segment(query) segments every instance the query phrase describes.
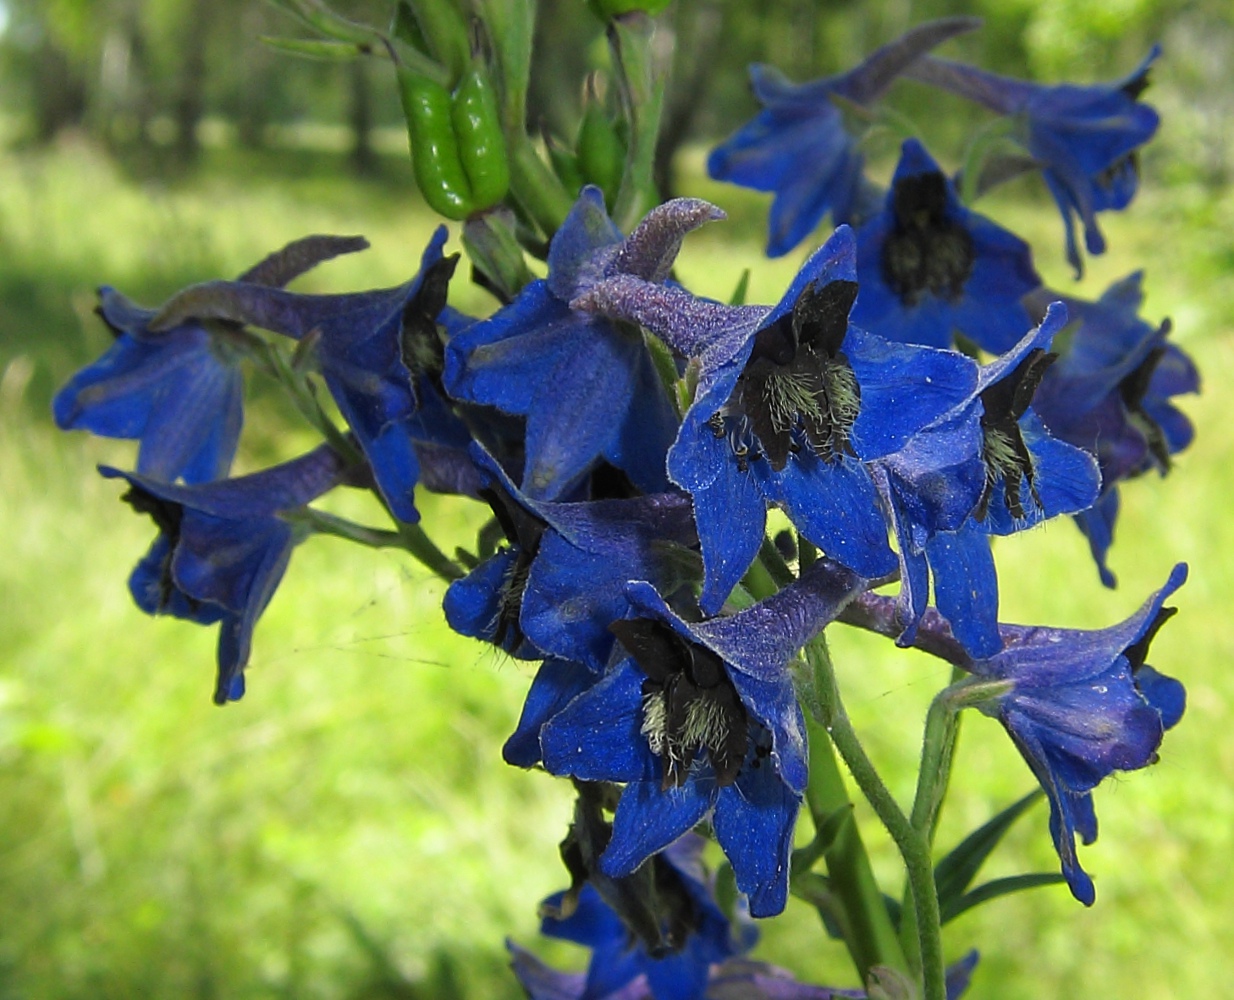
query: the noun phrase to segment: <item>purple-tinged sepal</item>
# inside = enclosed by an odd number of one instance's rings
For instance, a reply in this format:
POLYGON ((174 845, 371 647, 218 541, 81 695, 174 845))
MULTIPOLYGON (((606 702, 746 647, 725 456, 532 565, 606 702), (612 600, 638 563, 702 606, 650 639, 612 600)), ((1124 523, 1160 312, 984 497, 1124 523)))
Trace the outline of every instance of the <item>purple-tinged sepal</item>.
POLYGON ((872 579, 895 569, 883 513, 866 464, 908 443, 917 432, 971 397, 977 385, 977 365, 959 353, 890 343, 849 323, 849 313, 858 294, 853 233, 844 225, 803 266, 780 301, 773 307, 729 307, 693 298, 683 291, 626 278, 599 283, 575 304, 640 322, 678 353, 698 360, 698 389, 667 459, 670 480, 692 495, 706 574, 700 604, 706 614, 717 611, 759 551, 768 505, 780 506, 804 535, 829 556, 872 579))
POLYGON ((151 325, 164 329, 194 317, 246 323, 299 340, 311 341, 325 383, 371 466, 376 483, 391 512, 402 522, 415 523, 420 518, 414 504, 414 488, 421 474, 417 443, 458 453, 465 450, 471 435, 462 423, 439 399, 440 347, 438 324, 464 330, 470 321, 446 307, 446 290, 458 257, 442 257, 448 230, 443 226, 436 230, 423 253, 419 272, 410 281, 395 288, 337 295, 310 295, 267 289, 247 281, 206 283, 186 290, 167 303, 151 325))

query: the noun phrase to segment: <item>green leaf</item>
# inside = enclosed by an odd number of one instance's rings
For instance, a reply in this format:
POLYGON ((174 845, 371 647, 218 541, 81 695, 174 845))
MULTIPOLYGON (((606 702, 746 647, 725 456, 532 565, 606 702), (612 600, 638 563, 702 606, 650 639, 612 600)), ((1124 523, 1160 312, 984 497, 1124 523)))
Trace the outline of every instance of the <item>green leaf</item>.
POLYGON ((734 306, 740 306, 746 303, 751 272, 749 268, 745 268, 729 300, 729 305, 734 306))
POLYGON ((429 45, 422 32, 419 24, 409 3, 405 0, 400 0, 396 7, 390 30, 392 36, 407 45, 427 55, 429 51, 429 45))
POLYGON ((936 865, 935 879, 938 890, 940 909, 945 913, 964 895, 982 865, 1017 819, 1044 794, 1040 789, 1036 789, 998 814, 967 837, 936 865))
POLYGON ((273 48, 306 58, 338 62, 354 60, 363 54, 362 49, 355 44, 348 42, 261 36, 260 41, 273 48))
POLYGON ((1032 873, 996 879, 985 883, 942 906, 940 915, 943 925, 971 908, 999 897, 1023 890, 1065 882, 1065 877, 1056 871, 1046 873, 1032 873))

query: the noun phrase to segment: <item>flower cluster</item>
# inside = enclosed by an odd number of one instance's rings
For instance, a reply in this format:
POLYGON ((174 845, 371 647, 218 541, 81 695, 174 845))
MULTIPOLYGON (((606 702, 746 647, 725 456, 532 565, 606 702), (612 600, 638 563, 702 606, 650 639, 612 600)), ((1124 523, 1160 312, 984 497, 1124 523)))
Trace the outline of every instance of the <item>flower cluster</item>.
MULTIPOLYGON (((467 224, 482 282, 502 299, 492 316, 472 319, 447 305, 458 256, 444 256, 445 227, 431 235, 414 277, 394 288, 330 295, 299 294, 285 286, 315 264, 366 245, 359 238, 311 237, 288 246, 234 280, 196 284, 149 311, 104 288, 99 311, 118 339, 55 398, 58 424, 140 441, 136 471, 100 470, 129 484, 124 500, 153 519, 159 534, 129 581, 139 608, 220 628, 215 701, 240 699, 255 629, 299 542, 316 532, 409 551, 448 582, 443 609, 451 628, 539 666, 504 758, 574 781, 577 813, 561 851, 573 885, 543 903, 544 932, 593 949, 585 975, 558 973, 513 944, 514 969, 531 997, 834 997, 866 994, 805 985, 749 957, 748 919, 778 915, 814 861, 844 839, 827 824, 852 822, 847 803, 823 815, 807 717, 825 718, 826 678, 804 681, 800 655, 837 618, 938 653, 987 686, 979 707, 1000 719, 1050 799, 1050 831, 1073 895, 1091 905, 1095 891, 1074 850, 1097 835, 1091 790, 1111 772, 1146 767, 1184 708, 1183 688, 1145 663, 1184 567, 1126 623, 1095 632, 1002 624, 992 540, 1071 514, 1087 535, 1104 580, 1121 482, 1170 462, 1192 436, 1172 397, 1199 389, 1195 368, 1160 327, 1141 322, 1138 274, 1091 302, 1045 290, 1025 242, 965 205, 965 182, 947 175, 919 140, 908 139, 885 192, 872 182, 841 108, 872 109, 901 75, 957 91, 1024 123, 1024 140, 1063 211, 1073 263, 1072 214, 1082 218, 1090 253, 1103 248, 1094 213, 1126 205, 1135 189, 1134 150, 1152 134, 1157 117, 1138 101, 1149 63, 1114 87, 1036 87, 933 58, 927 52, 976 23, 956 18, 918 27, 845 74, 796 87, 765 66, 752 71, 762 113, 711 154, 711 174, 774 193, 769 254, 783 254, 807 237, 828 210, 838 225, 771 305, 724 304, 682 287, 672 270, 688 233, 725 213, 699 198, 671 199, 619 228, 600 187, 585 185, 545 233, 546 277, 533 279, 521 256, 502 265, 501 209, 478 212, 467 224), (325 442, 301 457, 250 475, 230 475, 241 431, 245 370, 255 365, 278 379, 325 442), (416 487, 481 500, 492 514, 473 551, 444 556, 419 526, 416 487), (340 486, 369 490, 391 518, 386 529, 353 523, 310 505, 340 486), (721 907, 700 864, 701 830, 723 851, 741 901, 721 907), (793 849, 803 802, 817 825, 814 856, 793 849), (770 511, 791 527, 768 540, 770 511)), ((976 956, 953 968, 948 996, 962 992, 976 956)), ((884 940, 882 958, 906 961, 884 940)), ((892 919, 876 894, 877 922, 892 919)))

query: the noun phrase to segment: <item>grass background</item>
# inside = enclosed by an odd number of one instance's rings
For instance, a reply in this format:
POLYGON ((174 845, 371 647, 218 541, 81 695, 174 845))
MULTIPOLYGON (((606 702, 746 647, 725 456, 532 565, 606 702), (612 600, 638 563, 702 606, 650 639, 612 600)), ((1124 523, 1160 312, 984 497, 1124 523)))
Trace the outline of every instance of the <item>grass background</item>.
MULTIPOLYGON (((374 249, 324 266, 297 287, 344 291, 405 281, 435 223, 412 195, 405 165, 388 163, 384 182, 349 182, 329 156, 300 154, 294 165, 217 152, 192 180, 134 181, 89 146, 70 142, 51 152, 0 157, 0 998, 263 997, 516 997, 520 993, 504 967, 506 934, 562 963, 582 963, 582 952, 537 941, 535 902, 564 883, 555 851, 571 809, 565 783, 504 767, 498 749, 514 723, 533 669, 449 633, 438 612, 442 588, 406 558, 318 538, 302 547, 258 631, 246 699, 221 711, 211 705, 214 631, 139 615, 124 581, 151 538, 150 524, 117 503, 118 488, 93 473, 96 462, 131 463, 132 445, 56 433, 47 414, 53 389, 110 342, 93 311, 95 284, 111 283, 142 303, 157 303, 185 283, 234 274, 285 242, 309 232, 365 233, 374 249)), ((1169 478, 1130 484, 1112 562, 1121 587, 1103 590, 1073 525, 1055 523, 998 544, 1005 619, 1098 628, 1127 616, 1181 559, 1193 565, 1177 617, 1153 644, 1152 663, 1188 684, 1189 710, 1153 768, 1107 782, 1096 794, 1102 839, 1081 857, 1098 882, 1098 905, 1085 911, 1060 886, 1000 901, 960 918, 944 932, 949 957, 982 949, 972 997, 1224 996, 1234 935, 1234 689, 1229 602, 1234 593, 1234 436, 1223 391, 1234 370, 1234 200, 1182 182, 1162 185, 1151 180, 1130 213, 1103 221, 1111 249, 1077 288, 1065 269, 1058 216, 1033 184, 1021 184, 980 207, 1032 241, 1048 283, 1090 297, 1137 266, 1148 267, 1146 317, 1173 316, 1177 338, 1199 361, 1206 392, 1185 402, 1199 438, 1169 478)), ((835 628, 832 642, 850 712, 895 792, 909 799, 924 708, 946 675, 934 661, 835 628)), ((695 291, 723 298, 750 265, 752 301, 773 301, 801 260, 760 257, 766 200, 702 180, 697 155, 686 164, 687 187, 728 207, 732 219, 688 238, 679 274, 695 291)), ((1034 783, 998 725, 976 716, 966 721, 939 846, 947 847, 1034 783)), ((766 924, 758 954, 819 983, 854 984, 842 948, 821 938, 813 912, 793 901, 783 918, 766 924)), ((241 469, 259 468, 312 442, 265 397, 256 399, 242 445, 241 469)), ((1040 806, 1012 832, 985 875, 1057 868, 1040 806)), ((426 496, 424 525, 443 545, 466 539, 476 513, 426 496)), ((885 837, 869 834, 877 870, 897 892, 897 857, 885 837)), ((485 295, 457 280, 453 293, 460 309, 491 309, 485 295)))

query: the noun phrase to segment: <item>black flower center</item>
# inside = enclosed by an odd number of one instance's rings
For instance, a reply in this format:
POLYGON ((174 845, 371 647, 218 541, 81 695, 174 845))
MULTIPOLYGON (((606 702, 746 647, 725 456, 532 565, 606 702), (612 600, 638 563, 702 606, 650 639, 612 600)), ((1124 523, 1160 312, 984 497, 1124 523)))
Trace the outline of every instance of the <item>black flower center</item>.
POLYGON ((845 454, 853 455, 849 438, 860 408, 860 389, 850 363, 840 348, 848 329, 848 317, 858 290, 855 282, 835 280, 820 288, 811 283, 797 300, 791 313, 756 334, 753 351, 728 403, 709 421, 717 436, 728 436, 741 469, 752 459, 764 454, 777 472, 785 467, 789 454, 798 450, 803 442, 823 460, 832 463, 845 454))
POLYGON ((1035 472, 1031 455, 1024 441, 1019 423, 1028 408, 1045 372, 1058 356, 1038 347, 1030 352, 1010 374, 981 392, 982 405, 983 457, 986 468, 985 483, 973 515, 978 522, 986 517, 993 494, 1000 480, 1003 485, 1003 502, 1009 514, 1018 521, 1026 518, 1024 486, 1039 507, 1041 503, 1034 481, 1035 472))
POLYGON ((660 757, 663 767, 662 789, 683 785, 694 761, 705 751, 720 786, 732 785, 739 773, 750 741, 748 716, 719 656, 705 647, 683 639, 666 623, 651 619, 632 619, 615 622, 609 628, 647 676, 642 687, 643 707, 641 731, 653 753, 660 757))
POLYGON ((1150 454, 1162 473, 1170 471, 1171 463, 1168 445, 1161 427, 1144 408, 1143 403, 1156 368, 1165 354, 1165 348, 1159 345, 1149 353, 1137 368, 1127 375, 1117 386, 1130 423, 1144 436, 1150 454))
POLYGON ((959 299, 975 262, 972 239, 966 229, 947 215, 947 182, 940 171, 907 176, 896 182, 893 189, 892 210, 894 225, 882 248, 882 267, 884 280, 905 306, 914 307, 925 292, 950 301, 959 299))
MULTIPOLYGON (((173 558, 180 539, 183 508, 180 504, 169 502, 134 485, 120 498, 130 505, 135 512, 149 515, 159 530, 167 539, 167 548, 160 565, 158 611, 163 612, 168 608, 175 586, 171 568, 173 558)), ((185 595, 191 607, 196 607, 198 603, 185 595)))
POLYGON ((447 304, 448 286, 459 260, 459 254, 454 254, 436 262, 425 271, 416 292, 405 304, 400 323, 399 343, 401 358, 411 375, 412 392, 416 393, 416 383, 420 377, 426 377, 438 384, 444 367, 444 347, 437 327, 437 318, 447 304))
POLYGON ((524 638, 520 622, 521 604, 531 565, 536 556, 545 525, 530 514, 502 488, 495 486, 481 491, 480 495, 490 506, 498 523, 514 550, 514 561, 502 582, 492 640, 501 648, 511 649, 521 644, 524 638))

